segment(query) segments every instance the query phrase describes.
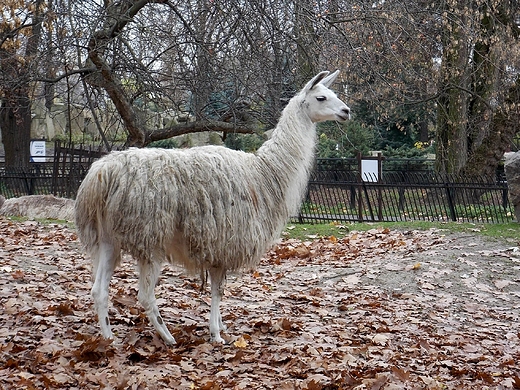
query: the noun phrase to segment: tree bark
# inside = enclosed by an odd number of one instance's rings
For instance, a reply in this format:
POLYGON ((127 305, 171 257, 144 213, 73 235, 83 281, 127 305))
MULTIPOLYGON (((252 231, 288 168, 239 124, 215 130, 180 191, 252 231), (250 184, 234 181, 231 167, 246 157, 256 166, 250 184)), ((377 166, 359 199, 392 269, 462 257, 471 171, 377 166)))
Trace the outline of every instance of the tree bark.
POLYGON ((520 80, 517 75, 516 83, 508 87, 500 83, 507 78, 504 54, 499 44, 492 44, 499 41, 506 46, 508 41, 508 28, 514 28, 514 12, 512 6, 509 2, 505 1, 499 4, 492 10, 487 2, 481 4, 479 10, 481 15, 479 29, 480 33, 479 38, 475 43, 473 53, 473 68, 472 97, 470 101, 470 114, 471 120, 468 133, 468 145, 469 159, 462 172, 465 176, 479 176, 494 177, 496 169, 505 152, 511 144, 515 134, 520 130, 519 118, 520 88, 520 80))
POLYGON ((313 8, 315 2, 307 0, 302 0, 294 2, 295 10, 295 19, 294 34, 297 45, 297 63, 299 71, 297 83, 299 89, 310 78, 317 73, 318 56, 320 51, 318 46, 318 42, 313 24, 315 17, 313 8))

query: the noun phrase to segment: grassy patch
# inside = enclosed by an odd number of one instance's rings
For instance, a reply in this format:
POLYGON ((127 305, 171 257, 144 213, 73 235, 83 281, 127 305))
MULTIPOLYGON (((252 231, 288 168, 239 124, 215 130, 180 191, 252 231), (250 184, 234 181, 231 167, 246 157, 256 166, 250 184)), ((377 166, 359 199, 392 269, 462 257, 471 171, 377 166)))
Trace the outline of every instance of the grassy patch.
POLYGON ((54 219, 44 218, 30 218, 23 216, 5 216, 7 217, 2 217, 13 222, 18 222, 22 223, 28 221, 34 221, 44 225, 59 224, 71 229, 75 229, 75 225, 74 222, 65 220, 54 219))
MULTIPOLYGON (((496 224, 488 223, 484 224, 472 223, 446 222, 412 221, 405 222, 369 222, 362 223, 354 222, 341 224, 337 223, 309 224, 288 224, 282 233, 284 237, 306 240, 322 237, 328 237, 333 236, 340 238, 352 231, 363 231, 380 228, 387 228, 393 230, 426 230, 434 228, 443 230, 447 233, 461 233, 480 234, 488 237, 504 239, 520 243, 520 223, 515 222, 496 224)), ((68 228, 75 229, 74 223, 70 221, 47 219, 37 219, 36 221, 44 225, 57 224, 67 226, 68 228)), ((9 220, 16 222, 23 222, 29 219, 25 217, 3 217, 9 220)))
POLYGON ((520 224, 515 222, 498 224, 485 224, 446 222, 413 221, 415 222, 399 222, 349 223, 339 224, 335 223, 319 224, 289 224, 284 231, 284 236, 290 238, 296 238, 304 240, 312 238, 333 236, 338 237, 342 237, 354 230, 359 231, 364 231, 376 228, 388 228, 392 230, 427 230, 433 228, 444 230, 448 233, 466 233, 479 234, 489 237, 516 240, 520 241, 520 224))
POLYGON ((352 230, 357 230, 351 228, 352 224, 341 224, 327 223, 325 224, 291 224, 287 225, 283 233, 284 237, 289 238, 295 238, 303 240, 306 240, 319 237, 327 237, 331 236, 340 237, 344 236, 352 230))

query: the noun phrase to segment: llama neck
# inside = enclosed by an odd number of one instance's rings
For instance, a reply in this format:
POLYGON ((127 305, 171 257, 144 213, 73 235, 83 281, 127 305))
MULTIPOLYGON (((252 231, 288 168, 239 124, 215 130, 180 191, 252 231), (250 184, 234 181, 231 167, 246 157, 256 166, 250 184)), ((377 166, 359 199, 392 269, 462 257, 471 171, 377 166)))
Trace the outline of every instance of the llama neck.
POLYGON ((283 111, 278 123, 272 134, 271 138, 258 150, 258 155, 267 159, 276 161, 281 166, 293 165, 296 170, 307 167, 312 164, 316 139, 315 125, 306 114, 300 109, 301 100, 296 97, 291 100, 283 111))
POLYGON ((316 138, 315 124, 310 119, 300 108, 301 100, 295 97, 289 103, 283 112, 277 126, 269 140, 258 150, 257 155, 265 166, 264 174, 268 171, 274 176, 284 194, 288 212, 293 213, 297 211, 307 185, 314 157, 316 138))

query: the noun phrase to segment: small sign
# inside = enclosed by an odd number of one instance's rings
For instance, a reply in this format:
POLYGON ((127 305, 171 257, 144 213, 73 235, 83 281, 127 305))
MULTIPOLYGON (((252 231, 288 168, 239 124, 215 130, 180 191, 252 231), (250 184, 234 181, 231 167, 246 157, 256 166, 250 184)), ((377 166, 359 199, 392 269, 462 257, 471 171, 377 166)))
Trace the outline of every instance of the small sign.
POLYGON ((45 162, 46 160, 46 149, 45 140, 32 140, 30 144, 31 162, 45 162))
POLYGON ((377 182, 379 177, 379 161, 376 159, 361 159, 361 166, 362 180, 366 182, 377 182))

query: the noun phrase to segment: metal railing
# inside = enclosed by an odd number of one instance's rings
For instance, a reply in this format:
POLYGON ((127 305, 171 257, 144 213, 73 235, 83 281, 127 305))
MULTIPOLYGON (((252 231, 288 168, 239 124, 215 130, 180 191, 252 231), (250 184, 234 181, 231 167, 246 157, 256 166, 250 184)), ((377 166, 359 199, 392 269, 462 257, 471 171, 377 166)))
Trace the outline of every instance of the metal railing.
POLYGON ((384 172, 380 179, 370 174, 362 179, 358 172, 336 172, 331 176, 318 171, 313 173, 308 188, 307 195, 299 215, 292 220, 303 223, 312 223, 328 221, 344 222, 349 221, 404 221, 417 220, 440 221, 454 221, 500 223, 513 221, 514 216, 513 208, 508 201, 508 192, 507 183, 491 178, 480 177, 471 179, 452 175, 442 175, 431 172, 384 172))
POLYGON ((38 194, 51 194, 62 197, 70 198, 74 198, 81 182, 85 176, 91 164, 107 152, 95 148, 83 145, 76 146, 72 145, 64 145, 57 140, 54 145, 54 156, 50 162, 32 162, 29 167, 25 168, 17 167, 6 167, 0 163, 0 194, 7 198, 38 194))
POLYGON ((51 194, 62 197, 71 198, 75 198, 77 190, 89 167, 81 164, 73 164, 62 167, 58 170, 54 163, 50 163, 32 163, 29 168, 0 168, 0 194, 7 198, 39 194, 51 194))

